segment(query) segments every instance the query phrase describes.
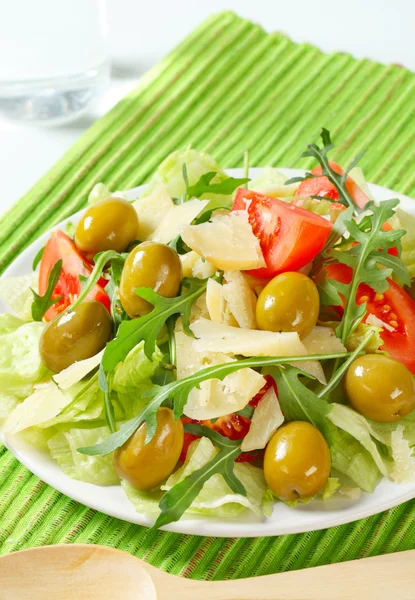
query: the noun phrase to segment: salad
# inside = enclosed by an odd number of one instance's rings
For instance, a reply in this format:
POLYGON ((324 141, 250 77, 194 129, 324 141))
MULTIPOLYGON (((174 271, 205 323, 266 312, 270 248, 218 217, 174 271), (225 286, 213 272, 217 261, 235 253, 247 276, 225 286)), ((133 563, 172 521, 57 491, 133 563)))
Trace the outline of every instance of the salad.
POLYGON ((210 156, 191 149, 174 152, 163 161, 142 194, 133 200, 98 183, 89 194, 88 207, 77 222, 53 231, 33 262, 33 274, 0 280, 0 294, 14 312, 0 315, 0 424, 6 435, 21 436, 51 456, 68 476, 99 486, 120 485, 138 512, 152 517, 156 528, 178 520, 186 513, 231 518, 247 510, 261 518, 271 515, 275 501, 295 506, 319 498, 327 502, 337 493, 356 501, 362 492, 373 493, 382 476, 396 483, 415 481, 415 299, 415 218, 403 212, 394 198, 377 205, 355 160, 346 170, 327 158, 333 147, 329 133, 323 129, 321 145, 311 144, 302 156, 314 158, 317 165, 312 171, 288 181, 281 172, 268 166, 252 181, 246 155, 244 178, 229 177, 210 156))

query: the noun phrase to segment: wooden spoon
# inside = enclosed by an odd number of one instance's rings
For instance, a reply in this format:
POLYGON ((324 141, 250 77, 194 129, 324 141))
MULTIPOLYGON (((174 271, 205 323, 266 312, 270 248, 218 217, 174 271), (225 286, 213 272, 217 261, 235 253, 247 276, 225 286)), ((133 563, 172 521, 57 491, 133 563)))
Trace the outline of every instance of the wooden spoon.
POLYGON ((48 598, 52 600, 313 600, 415 600, 415 577, 414 572, 415 550, 298 571, 232 581, 205 582, 186 579, 168 574, 125 552, 107 547, 81 544, 48 546, 8 554, 0 558, 0 600, 38 600, 48 598))

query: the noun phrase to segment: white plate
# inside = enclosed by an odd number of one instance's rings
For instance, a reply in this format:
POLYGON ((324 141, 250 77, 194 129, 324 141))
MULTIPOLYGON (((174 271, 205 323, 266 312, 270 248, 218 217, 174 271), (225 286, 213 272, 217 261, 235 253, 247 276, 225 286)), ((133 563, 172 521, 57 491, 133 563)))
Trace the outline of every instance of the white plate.
MULTIPOLYGON (((354 521, 383 511, 415 497, 415 484, 398 485, 384 479, 380 483, 373 494, 363 493, 359 500, 353 502, 343 497, 336 497, 326 502, 318 501, 293 509, 279 502, 275 506, 272 516, 264 520, 260 520, 247 514, 237 519, 225 520, 210 518, 183 518, 178 522, 165 527, 166 530, 183 533, 210 536, 249 537, 279 535, 322 529, 354 521)), ((146 526, 152 525, 153 521, 149 518, 136 512, 122 491, 121 486, 101 487, 74 480, 65 475, 49 455, 36 449, 16 437, 0 434, 0 438, 19 461, 42 480, 71 498, 99 511, 126 521, 146 526)), ((46 233, 22 253, 4 274, 4 277, 22 275, 30 272, 33 258, 49 236, 46 233)), ((370 189, 375 198, 379 201, 394 197, 399 198, 403 209, 415 215, 415 201, 407 197, 376 185, 370 184, 370 189)), ((288 177, 302 175, 304 171, 289 169, 282 169, 288 177)), ((243 172, 239 169, 228 170, 229 175, 241 177, 243 172)), ((0 314, 9 308, 0 302, 0 314)), ((251 169, 250 174, 254 178, 258 173, 259 169, 251 169)), ((133 196, 140 188, 128 191, 133 196)), ((57 228, 66 225, 64 220, 57 228)), ((77 218, 73 216, 70 220, 76 222, 77 218)))

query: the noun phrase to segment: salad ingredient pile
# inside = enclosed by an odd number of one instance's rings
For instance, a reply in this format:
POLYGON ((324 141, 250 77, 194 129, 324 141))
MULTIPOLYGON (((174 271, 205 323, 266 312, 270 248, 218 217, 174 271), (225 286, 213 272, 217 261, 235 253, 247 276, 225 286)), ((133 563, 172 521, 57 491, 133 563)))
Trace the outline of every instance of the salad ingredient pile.
POLYGON ((333 148, 328 131, 322 130, 322 145, 311 144, 303 155, 319 162, 311 172, 289 181, 276 168, 266 167, 258 179, 229 177, 211 157, 191 149, 175 152, 163 161, 143 193, 133 200, 98 183, 90 193, 88 207, 75 226, 53 231, 32 264, 36 275, 0 281, 0 294, 16 313, 0 315, 0 339, 3 351, 0 360, 0 421, 5 434, 23 436, 32 446, 50 454, 68 476, 96 485, 120 485, 138 512, 150 515, 158 528, 180 519, 184 513, 232 518, 247 510, 262 519, 270 515, 277 500, 294 506, 319 499, 327 503, 338 491, 356 500, 362 491, 372 493, 383 476, 397 483, 415 481, 415 350, 415 303, 413 299, 415 220, 400 209, 398 199, 376 204, 355 160, 346 170, 326 157, 333 148))

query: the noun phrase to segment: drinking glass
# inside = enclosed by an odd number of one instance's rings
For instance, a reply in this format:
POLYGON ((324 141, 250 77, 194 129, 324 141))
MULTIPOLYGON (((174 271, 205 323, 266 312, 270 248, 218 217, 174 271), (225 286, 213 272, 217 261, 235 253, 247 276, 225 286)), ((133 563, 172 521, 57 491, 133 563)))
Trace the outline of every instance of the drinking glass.
POLYGON ((110 69, 107 46, 107 27, 104 0, 0 0, 0 115, 7 118, 37 124, 58 124, 76 118, 90 106, 108 82, 110 69))

